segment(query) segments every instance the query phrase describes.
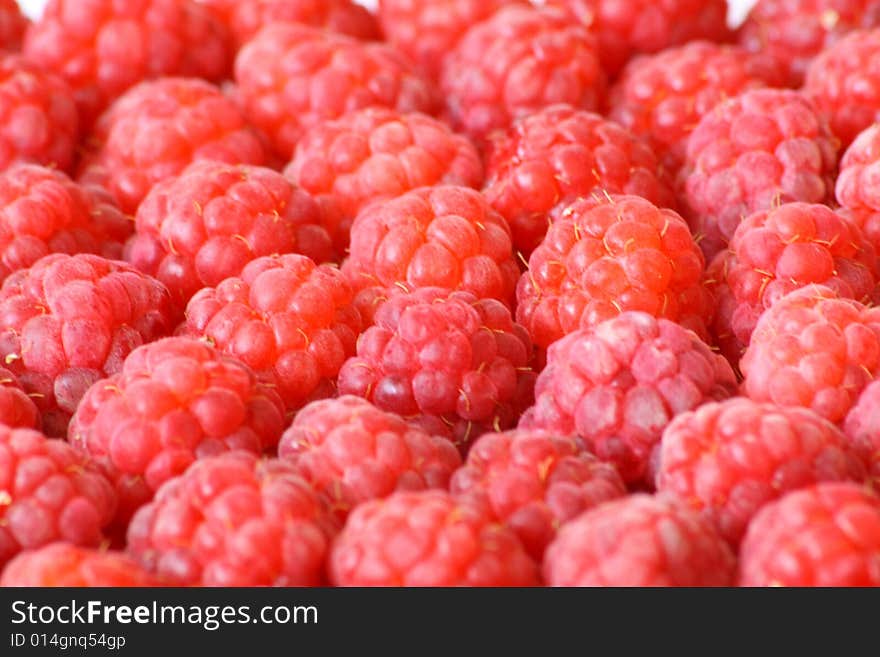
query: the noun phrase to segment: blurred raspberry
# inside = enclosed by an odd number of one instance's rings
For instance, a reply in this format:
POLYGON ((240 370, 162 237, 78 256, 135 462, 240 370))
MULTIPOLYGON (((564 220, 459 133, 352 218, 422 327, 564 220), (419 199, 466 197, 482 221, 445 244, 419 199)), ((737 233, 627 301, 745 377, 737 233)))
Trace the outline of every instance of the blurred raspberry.
POLYGON ((835 188, 837 202, 844 208, 843 214, 861 227, 864 234, 874 247, 876 252, 880 254, 880 125, 874 124, 860 133, 846 150, 840 161, 840 169, 835 188))
POLYGON ((507 432, 485 434, 477 440, 469 451, 466 463, 453 476, 450 487, 453 495, 484 506, 496 517, 516 533, 531 556, 540 562, 546 547, 554 538, 558 528, 584 511, 606 501, 626 495, 625 485, 613 465, 603 462, 582 448, 576 439, 545 432, 519 429, 507 432))
POLYGON ((21 46, 24 34, 28 27, 29 23, 27 19, 22 13, 20 8, 16 0, 0 0, 0 50, 5 50, 13 52, 19 50, 21 46))
POLYGON ((26 393, 15 375, 5 368, 0 367, 0 424, 15 428, 40 428, 41 424, 39 412, 33 401, 26 393))
POLYGON ((146 587, 159 585, 158 580, 145 571, 138 563, 124 553, 79 547, 68 543, 58 542, 39 549, 22 553, 9 563, 0 577, 0 587, 146 587))
POLYGON ((334 382, 344 360, 355 353, 355 344, 362 327, 360 315, 352 304, 353 293, 343 274, 329 265, 316 266, 308 257, 293 254, 259 258, 249 263, 238 277, 226 279, 215 288, 204 288, 192 298, 187 308, 184 331, 191 336, 204 337, 222 351, 239 359, 254 370, 260 379, 277 388, 287 412, 295 411, 311 400, 332 396, 335 391, 334 382))
POLYGON ((306 133, 299 142, 293 159, 284 174, 299 186, 317 197, 324 209, 326 224, 333 237, 335 246, 340 253, 348 247, 351 224, 358 212, 371 202, 389 199, 419 187, 437 184, 450 184, 478 188, 483 183, 483 166, 476 148, 463 136, 455 134, 442 122, 418 113, 403 114, 386 108, 370 108, 348 114, 338 120, 324 122, 306 133))
POLYGON ((880 381, 873 381, 866 386, 847 415, 842 425, 844 432, 850 440, 853 446, 863 457, 869 468, 869 473, 875 481, 880 481, 880 381))
POLYGON ((337 586, 534 586, 539 584, 538 567, 522 546, 514 533, 493 519, 483 509, 463 501, 457 501, 444 491, 396 492, 386 499, 367 502, 355 509, 334 544, 329 561, 330 581, 337 586))

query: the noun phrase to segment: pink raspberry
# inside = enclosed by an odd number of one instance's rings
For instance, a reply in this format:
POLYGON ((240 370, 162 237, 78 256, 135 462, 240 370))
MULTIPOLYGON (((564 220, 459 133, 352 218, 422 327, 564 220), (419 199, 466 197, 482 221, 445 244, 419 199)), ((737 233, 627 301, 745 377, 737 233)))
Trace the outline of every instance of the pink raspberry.
POLYGON ((11 51, 19 51, 23 38, 29 24, 27 19, 22 13, 18 3, 14 0, 0 0, 0 49, 11 51))
POLYGON ((670 321, 637 312, 627 312, 587 330, 576 331, 551 345, 547 355, 547 365, 538 377, 535 390, 536 404, 521 421, 521 426, 546 430, 563 435, 577 435, 594 454, 615 464, 626 482, 635 483, 645 480, 651 485, 652 469, 662 432, 673 418, 706 402, 730 397, 736 390, 736 378, 729 364, 691 332, 670 321))
POLYGON ((440 433, 453 438, 463 451, 474 438, 491 429, 498 431, 511 427, 530 400, 534 376, 530 369, 531 344, 524 329, 512 320, 509 310, 495 299, 480 299, 466 291, 453 292, 440 288, 420 288, 412 292, 393 297, 381 306, 375 314, 375 324, 358 337, 357 356, 348 359, 338 374, 339 393, 364 397, 381 409, 414 419, 432 433, 440 433))
POLYGON ((840 169, 835 188, 837 202, 844 208, 844 214, 860 227, 877 252, 880 253, 880 125, 875 124, 863 130, 846 150, 840 161, 840 169))
POLYGON ((11 372, 5 368, 0 367, 0 424, 15 428, 32 428, 39 429, 41 425, 39 411, 31 398, 27 395, 17 377, 11 372))
POLYGON ((531 556, 540 562, 547 545, 551 543, 560 527, 584 511, 609 500, 624 496, 627 490, 613 465, 603 462, 584 450, 576 439, 545 432, 519 429, 507 432, 483 434, 471 447, 465 464, 453 476, 450 489, 454 496, 482 505, 516 533, 531 556))
POLYGON ((858 397, 842 423, 842 428, 856 450, 860 452, 869 468, 869 473, 875 480, 880 480, 880 382, 874 381, 867 385, 858 397))
POLYGON ((694 512, 668 497, 637 494, 622 499, 609 502, 582 514, 562 527, 557 538, 548 548, 543 565, 544 577, 549 586, 582 587, 608 586, 645 587, 684 587, 731 586, 735 578, 736 558, 711 524, 694 512))
POLYGON ((0 577, 0 587, 142 587, 157 586, 160 582, 125 553, 80 547, 67 543, 57 542, 35 550, 22 553, 9 563, 0 577))

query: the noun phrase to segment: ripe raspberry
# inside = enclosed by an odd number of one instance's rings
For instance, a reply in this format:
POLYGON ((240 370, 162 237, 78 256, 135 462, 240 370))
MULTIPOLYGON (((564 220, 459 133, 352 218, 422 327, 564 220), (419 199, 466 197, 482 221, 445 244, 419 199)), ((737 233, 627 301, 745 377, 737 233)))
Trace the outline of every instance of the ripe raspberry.
POLYGON ((171 480, 160 489, 154 501, 138 511, 127 530, 128 550, 152 572, 178 586, 306 586, 322 584, 324 578, 324 564, 333 527, 323 502, 307 483, 297 475, 295 466, 278 459, 262 459, 248 452, 237 451, 198 460, 181 476, 171 480))
POLYGON ((23 37, 29 23, 27 19, 22 13, 16 0, 0 0, 0 49, 10 51, 17 51, 20 49, 23 37))
POLYGON ((285 171, 285 175, 308 192, 316 196, 324 209, 326 225, 331 232, 337 250, 342 253, 348 245, 351 223, 358 212, 370 202, 396 197, 415 188, 437 184, 451 184, 477 188, 483 183, 483 166, 476 148, 463 136, 455 134, 442 122, 418 113, 404 114, 385 108, 368 108, 348 114, 336 121, 327 121, 308 131, 299 142, 293 159, 285 171))
POLYGON ((503 9, 468 31, 444 60, 441 81, 450 119, 455 126, 476 140, 486 140, 494 130, 506 130, 513 120, 554 104, 563 103, 589 110, 598 110, 604 101, 606 81, 599 64, 595 40, 584 28, 569 21, 563 13, 515 5, 503 9))
POLYGON ((226 279, 215 288, 205 288, 194 296, 187 307, 185 331, 188 335, 205 337, 220 350, 239 359, 253 369, 261 380, 276 387, 288 412, 296 410, 311 400, 332 396, 336 377, 345 359, 354 354, 356 340, 362 326, 359 314, 352 304, 353 294, 343 274, 328 265, 317 266, 305 256, 289 254, 281 256, 259 258, 249 263, 238 277, 226 279))
POLYGON ((583 450, 576 439, 543 432, 519 429, 503 433, 488 433, 479 438, 470 449, 465 465, 454 474, 449 488, 453 495, 484 506, 496 517, 516 533, 531 556, 540 562, 546 547, 553 541, 558 528, 584 511, 612 499, 626 495, 626 489, 615 468, 583 450))
POLYGON ((828 587, 851 586, 880 586, 880 499, 868 489, 849 483, 823 483, 788 494, 779 500, 765 506, 751 523, 742 545, 740 565, 740 586, 811 586, 828 587))
POLYGON ((623 71, 620 78, 609 93, 610 117, 638 136, 646 139, 671 175, 676 174, 685 161, 688 137, 701 119, 721 101, 734 97, 745 91, 766 86, 774 86, 779 79, 778 71, 772 64, 747 54, 739 48, 702 41, 695 41, 680 47, 672 48, 651 56, 642 56, 632 61, 623 71))
POLYGON ((66 170, 72 165, 79 125, 76 107, 70 89, 60 78, 43 70, 19 56, 0 53, 0 171, 5 169, 15 162, 32 162, 54 166, 66 170))
POLYGON ((707 271, 707 286, 716 298, 717 309, 713 329, 716 341, 730 361, 737 362, 748 343, 755 326, 762 313, 790 291, 812 284, 824 285, 832 289, 840 296, 869 302, 877 282, 877 258, 874 250, 857 226, 824 205, 800 203, 788 203, 771 210, 759 211, 743 220, 736 229, 727 251, 720 253, 707 271))
POLYGON ((759 89, 746 92, 719 104, 701 119, 689 138, 686 163, 680 174, 692 229, 702 237, 700 244, 709 259, 726 246, 742 218, 760 210, 765 210, 785 202, 824 203, 830 199, 836 162, 836 143, 825 122, 803 96, 793 90, 759 89))
POLYGON ((332 259, 331 237, 322 225, 322 216, 317 202, 278 173, 263 167, 227 164, 214 161, 199 161, 192 164, 179 175, 156 184, 138 208, 136 216, 136 234, 126 247, 126 259, 142 271, 156 277, 168 287, 177 303, 183 305, 202 287, 217 285, 226 278, 239 275, 246 264, 259 256, 293 252, 302 253, 319 262, 332 259))
POLYGON ((48 439, 38 432, 28 429, 14 429, 0 424, 0 568, 20 551, 37 548, 52 542, 62 540, 76 545, 96 546, 102 541, 102 530, 113 517, 117 501, 111 485, 96 465, 63 441, 48 439))
POLYGON ((41 259, 28 269, 19 270, 7 278, 0 289, 0 356, 41 410, 44 430, 51 436, 65 436, 68 421, 86 390, 94 382, 119 371, 126 356, 136 347, 169 333, 177 319, 171 310, 168 292, 159 282, 123 263, 85 254, 74 255, 52 254, 41 259))
POLYGON ((880 382, 874 381, 866 386, 847 415, 842 425, 844 432, 850 440, 854 448, 861 453, 869 468, 869 473, 876 481, 880 481, 880 382))
POLYGON ((251 370, 237 360, 224 356, 205 342, 179 337, 160 340, 131 351, 117 374, 96 383, 86 392, 70 423, 68 437, 70 442, 87 453, 111 474, 121 500, 120 518, 125 519, 139 506, 150 499, 163 483, 185 471, 198 458, 233 449, 244 449, 258 454, 276 445, 284 428, 283 406, 275 391, 259 383, 251 370))
POLYGON ((365 400, 350 395, 334 399, 314 402, 302 409, 279 442, 279 456, 295 465, 299 474, 332 501, 335 511, 343 517, 355 506, 368 500, 386 497, 397 490, 447 489, 452 474, 462 462, 454 445, 444 437, 431 435, 407 423, 399 416, 381 411, 365 400))
POLYGON ((638 312, 627 312, 589 329, 575 332, 554 343, 548 350, 547 365, 538 378, 535 391, 536 405, 521 422, 521 426, 546 430, 563 435, 578 435, 599 458, 615 463, 625 481, 634 484, 646 479, 651 484, 651 466, 664 428, 678 414, 696 408, 705 402, 727 398, 736 392, 736 378, 728 363, 691 332, 670 321, 638 312))
POLYGON ((544 241, 533 253, 529 261, 529 270, 521 277, 517 289, 517 320, 527 328, 533 341, 541 348, 578 329, 591 326, 628 310, 637 310, 678 322, 702 336, 706 334, 705 323, 712 310, 711 298, 702 284, 703 258, 684 221, 672 210, 658 208, 645 199, 634 196, 618 196, 605 199, 582 199, 568 206, 551 226, 544 241))
POLYGON ((339 373, 338 384, 340 393, 364 397, 381 409, 414 418, 431 432, 449 435, 464 452, 471 440, 491 429, 498 431, 511 427, 530 400, 534 376, 530 369, 531 345, 525 330, 513 321, 507 308, 495 299, 479 299, 469 292, 430 288, 420 288, 412 292, 393 297, 381 306, 375 314, 375 323, 358 338, 356 357, 348 358, 339 373))
POLYGON ((480 298, 495 298, 512 308, 515 288, 521 271, 513 256, 510 230, 506 221, 490 207, 482 194, 470 188, 438 185, 416 189, 388 202, 370 205, 358 215, 352 226, 350 256, 341 267, 358 293, 355 302, 365 319, 371 320, 378 304, 390 296, 422 287, 434 286, 467 291, 480 298))
POLYGON ((29 164, 15 164, 0 173, 0 282, 15 271, 29 267, 42 257, 51 253, 88 253, 99 254, 109 258, 120 258, 122 251, 122 245, 131 233, 131 221, 117 207, 109 193, 97 185, 78 185, 60 171, 29 164))
POLYGON ((41 423, 38 409, 31 398, 26 394, 16 376, 5 368, 0 367, 0 423, 9 427, 32 428, 40 428, 41 423))
POLYGON ((607 586, 646 587, 660 587, 731 586, 735 578, 736 562, 735 556, 711 524, 689 509, 668 497, 638 494, 608 502, 581 515, 561 528, 557 538, 548 548, 543 566, 544 579, 550 586, 583 587, 607 586))
POLYGON ((507 219, 513 232, 515 247, 527 257, 544 238, 549 222, 548 215, 577 199, 599 191, 641 196, 660 206, 672 206, 673 195, 661 173, 657 160, 650 148, 618 125, 590 112, 580 111, 564 105, 556 105, 542 110, 515 122, 506 135, 498 135, 490 146, 487 168, 487 182, 484 192, 491 205, 507 219))
POLYGON ((482 508, 464 501, 456 501, 446 491, 398 492, 385 499, 366 502, 355 509, 334 544, 329 559, 330 582, 338 586, 536 586, 539 582, 537 565, 526 552, 513 532, 496 521, 482 508))
POLYGON ((203 8, 188 0, 88 0, 49 0, 41 17, 28 31, 24 46, 25 55, 40 66, 57 73, 67 81, 73 90, 83 127, 89 128, 103 110, 128 89, 143 80, 170 75, 201 77, 219 81, 226 75, 229 65, 225 29, 203 8))
POLYGON ((788 491, 809 486, 819 481, 864 480, 866 472, 864 463, 839 429, 808 409, 783 407, 739 397, 718 403, 709 403, 675 418, 663 432, 657 479, 657 490, 673 494, 713 522, 724 538, 734 547, 740 542, 750 520, 761 507, 788 491))
POLYGON ((85 548, 59 542, 39 549, 22 553, 9 563, 0 578, 0 587, 144 587, 155 586, 160 583, 125 553, 85 548))
POLYGON ((840 162, 840 169, 835 188, 837 202, 845 209, 843 214, 861 227, 863 232, 879 254, 880 252, 880 125, 876 124, 863 130, 846 150, 840 162))
POLYGON ((867 307, 855 300, 841 298, 831 289, 820 286, 810 286, 788 294, 763 313, 757 324, 740 364, 744 376, 743 393, 755 400, 771 402, 785 406, 804 406, 835 423, 843 420, 865 386, 880 373, 880 309, 867 307))

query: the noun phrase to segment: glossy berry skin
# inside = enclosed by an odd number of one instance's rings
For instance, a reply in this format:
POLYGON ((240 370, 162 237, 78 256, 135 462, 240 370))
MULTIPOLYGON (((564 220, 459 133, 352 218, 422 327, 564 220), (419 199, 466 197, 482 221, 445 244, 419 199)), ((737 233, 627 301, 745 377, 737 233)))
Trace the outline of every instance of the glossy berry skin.
POLYGON ((712 525, 696 513, 666 496, 634 495, 609 502, 582 514, 562 527, 557 538, 548 548, 543 565, 544 578, 549 586, 584 587, 700 587, 731 586, 735 580, 736 558, 712 525))
POLYGON ((23 15, 19 6, 16 0, 0 0, 0 49, 14 52, 20 49, 24 34, 29 24, 27 18, 23 15))
POLYGON ((34 549, 58 541, 84 546, 97 546, 103 538, 103 531, 113 517, 117 502, 112 486, 98 466, 63 441, 47 439, 42 433, 29 429, 14 429, 0 424, 0 568, 20 551, 34 549))
POLYGON ((332 259, 332 246, 330 236, 322 224, 322 213, 316 201, 277 172, 263 167, 227 164, 214 161, 198 161, 190 165, 179 175, 156 184, 138 208, 135 218, 136 234, 126 245, 126 259, 140 269, 163 282, 181 307, 201 288, 217 285, 227 278, 239 275, 246 264, 258 257, 282 253, 302 253, 321 263, 332 259))
POLYGON ((831 289, 820 286, 809 286, 786 295, 761 316, 752 335, 751 342, 739 365, 745 378, 742 389, 744 394, 758 401, 772 402, 780 405, 806 407, 835 423, 843 420, 864 388, 880 371, 880 310, 865 306, 857 301, 840 297, 831 289))
POLYGON ((338 398, 313 402, 301 410, 281 438, 278 451, 279 457, 295 465, 299 474, 331 501, 335 513, 342 518, 360 503, 385 497, 398 490, 448 489, 450 476, 461 464, 461 459, 453 443, 444 437, 431 435, 407 422, 397 415, 382 411, 361 398, 344 395, 338 398))
POLYGON ((17 162, 29 162, 57 167, 67 171, 73 163, 74 152, 79 135, 79 122, 76 106, 70 89, 62 79, 17 55, 4 54, 0 50, 0 171, 17 162))
POLYGON ((514 289, 521 273, 514 257, 510 230, 504 218, 491 208, 483 195, 473 189, 457 186, 438 185, 414 190, 387 202, 370 205, 359 214, 352 225, 350 254, 341 267, 357 292, 356 304, 366 319, 371 319, 378 305, 390 296, 422 287, 434 286, 467 291, 481 298, 494 298, 513 308, 514 289))
POLYGON ((880 384, 874 380, 866 386, 846 416, 841 426, 855 449, 861 454, 868 465, 870 476, 876 480, 880 477, 880 384))
POLYGON ((544 238, 554 213, 580 197, 605 193, 641 196, 658 205, 668 207, 673 204, 673 195, 650 148, 617 124, 590 112, 578 110, 566 105, 554 105, 516 121, 506 134, 496 136, 490 147, 487 162, 487 180, 484 193, 492 206, 510 223, 516 248, 527 257, 544 238))
POLYGON ((878 275, 876 253, 857 225, 822 204, 788 203, 771 210, 757 212, 742 221, 736 229, 727 251, 720 253, 707 270, 707 286, 716 298, 717 310, 713 325, 714 339, 726 356, 735 363, 749 343, 752 332, 761 314, 789 292, 811 284, 827 286, 841 296, 868 303, 873 295, 878 275))
POLYGON ((168 334, 176 321, 167 290, 162 284, 124 263, 86 254, 52 254, 39 259, 32 267, 18 271, 7 277, 0 289, 0 356, 40 409, 44 431, 51 436, 65 436, 69 418, 92 383, 119 371, 126 356, 136 347, 168 334))
POLYGON ((141 567, 137 562, 122 552, 80 547, 68 543, 57 542, 38 549, 22 553, 9 563, 0 576, 0 587, 147 587, 159 585, 159 581, 141 567))
POLYGON ((355 509, 333 546, 328 565, 331 584, 341 586, 534 586, 539 584, 538 568, 512 531, 500 524, 478 506, 454 499, 444 491, 398 492, 385 499, 367 502, 355 509))
POLYGON ((132 214, 154 184, 180 173, 193 161, 210 159, 233 164, 262 164, 265 158, 264 147, 255 133, 245 122, 235 103, 209 82, 193 78, 164 78, 142 83, 126 92, 98 120, 89 139, 78 168, 79 182, 102 185, 111 192, 125 212, 132 214))
POLYGON ((41 425, 39 412, 34 402, 26 393, 15 375, 7 369, 0 367, 0 424, 15 428, 32 428, 39 429, 41 425))
POLYGON ((838 428, 808 409, 783 407, 739 397, 723 402, 706 404, 673 420, 663 433, 656 484, 659 491, 673 495, 711 521, 723 537, 734 547, 739 544, 751 519, 760 508, 789 491, 825 481, 863 481, 866 474, 864 462, 838 428))
POLYGON ((159 577, 178 586, 315 586, 324 582, 324 564, 334 526, 321 499, 297 473, 294 466, 279 459, 262 459, 248 452, 235 451, 198 460, 182 475, 170 481, 161 488, 153 502, 141 508, 132 520, 127 533, 127 551, 159 577))
POLYGON ((356 214, 369 203, 393 198, 419 187, 440 184, 448 184, 479 188, 483 182, 483 165, 477 150, 468 139, 451 131, 444 123, 420 113, 403 114, 386 108, 369 108, 343 116, 338 120, 324 122, 306 133, 299 142, 293 158, 284 172, 294 183, 316 197, 323 207, 326 225, 332 236, 338 252, 342 252, 348 247, 351 224, 356 214))
POLYGON ((840 169, 835 188, 836 201, 842 206, 844 215, 859 226, 877 252, 880 247, 880 172, 880 125, 874 124, 861 132, 845 151, 840 162, 840 169))
POLYGON ((352 304, 353 293, 343 274, 329 265, 317 266, 305 256, 287 255, 259 258, 247 264, 240 277, 227 278, 215 288, 203 288, 188 304, 183 332, 191 336, 205 338, 223 352, 240 360, 254 370, 260 379, 276 388, 287 412, 295 411, 311 400, 332 396, 336 377, 345 359, 354 354, 356 340, 362 326, 360 315, 352 304))
POLYGON ((594 38, 587 30, 572 22, 561 12, 515 5, 501 10, 469 30, 444 60, 441 82, 449 118, 454 126, 477 141, 484 141, 494 131, 507 129, 513 120, 554 104, 566 103, 578 108, 597 110, 601 107, 606 90, 606 80, 599 64, 594 38))
POLYGON ((506 432, 485 434, 476 441, 469 451, 466 462, 453 476, 449 489, 454 496, 485 506, 508 527, 515 532, 531 556, 540 562, 546 547, 554 538, 558 529, 583 511, 626 494, 625 486, 614 466, 600 460, 581 446, 577 439, 547 432, 519 429, 506 432))
POLYGON ((676 321, 702 335, 706 334, 705 324, 712 309, 711 299, 701 282, 704 263, 702 255, 682 218, 672 210, 658 208, 645 199, 634 196, 588 198, 577 201, 565 208, 551 226, 544 241, 531 255, 528 269, 520 279, 517 289, 517 320, 526 327, 535 344, 543 349, 568 333, 591 326, 629 310, 635 310, 676 321))
POLYGON ((121 212, 108 192, 97 185, 79 185, 59 170, 32 164, 15 164, 0 173, 0 280, 19 270, 29 267, 42 257, 51 253, 91 253, 118 259, 122 253, 122 247, 132 230, 131 219, 121 212))
POLYGON ((587 330, 576 331, 551 345, 547 354, 547 365, 538 377, 535 390, 536 404, 519 423, 523 426, 550 431, 562 435, 577 435, 592 452, 615 465, 627 483, 646 482, 650 487, 653 477, 652 466, 663 430, 674 417, 710 401, 724 399, 736 393, 736 378, 729 364, 691 332, 668 320, 654 318, 644 313, 627 312, 587 330))
POLYGON ((298 141, 307 130, 327 120, 339 118, 350 112, 371 106, 387 107, 400 112, 433 112, 440 104, 429 84, 417 74, 409 61, 388 45, 376 42, 365 42, 298 24, 278 23, 265 27, 243 47, 236 58, 235 71, 236 93, 247 119, 266 134, 278 155, 285 160, 290 158, 298 141))
POLYGON ((412 292, 392 297, 376 311, 375 324, 358 337, 357 356, 346 361, 339 374, 338 384, 340 393, 364 397, 381 409, 410 418, 431 432, 449 436, 464 451, 472 440, 491 428, 499 431, 511 427, 530 400, 534 376, 530 368, 531 344, 524 329, 513 321, 507 308, 495 299, 480 299, 466 291, 451 292, 441 288, 420 288, 412 292))

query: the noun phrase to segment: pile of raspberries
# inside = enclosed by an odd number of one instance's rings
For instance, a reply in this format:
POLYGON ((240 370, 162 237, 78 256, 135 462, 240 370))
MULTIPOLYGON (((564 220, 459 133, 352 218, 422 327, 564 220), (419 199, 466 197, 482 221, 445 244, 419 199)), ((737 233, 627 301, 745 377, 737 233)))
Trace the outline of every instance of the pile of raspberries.
POLYGON ((880 164, 880 0, 758 0, 741 26, 728 26, 726 0, 380 0, 370 3, 347 0, 48 0, 41 14, 25 19, 15 1, 0 0, 0 586, 880 586, 880 164))

